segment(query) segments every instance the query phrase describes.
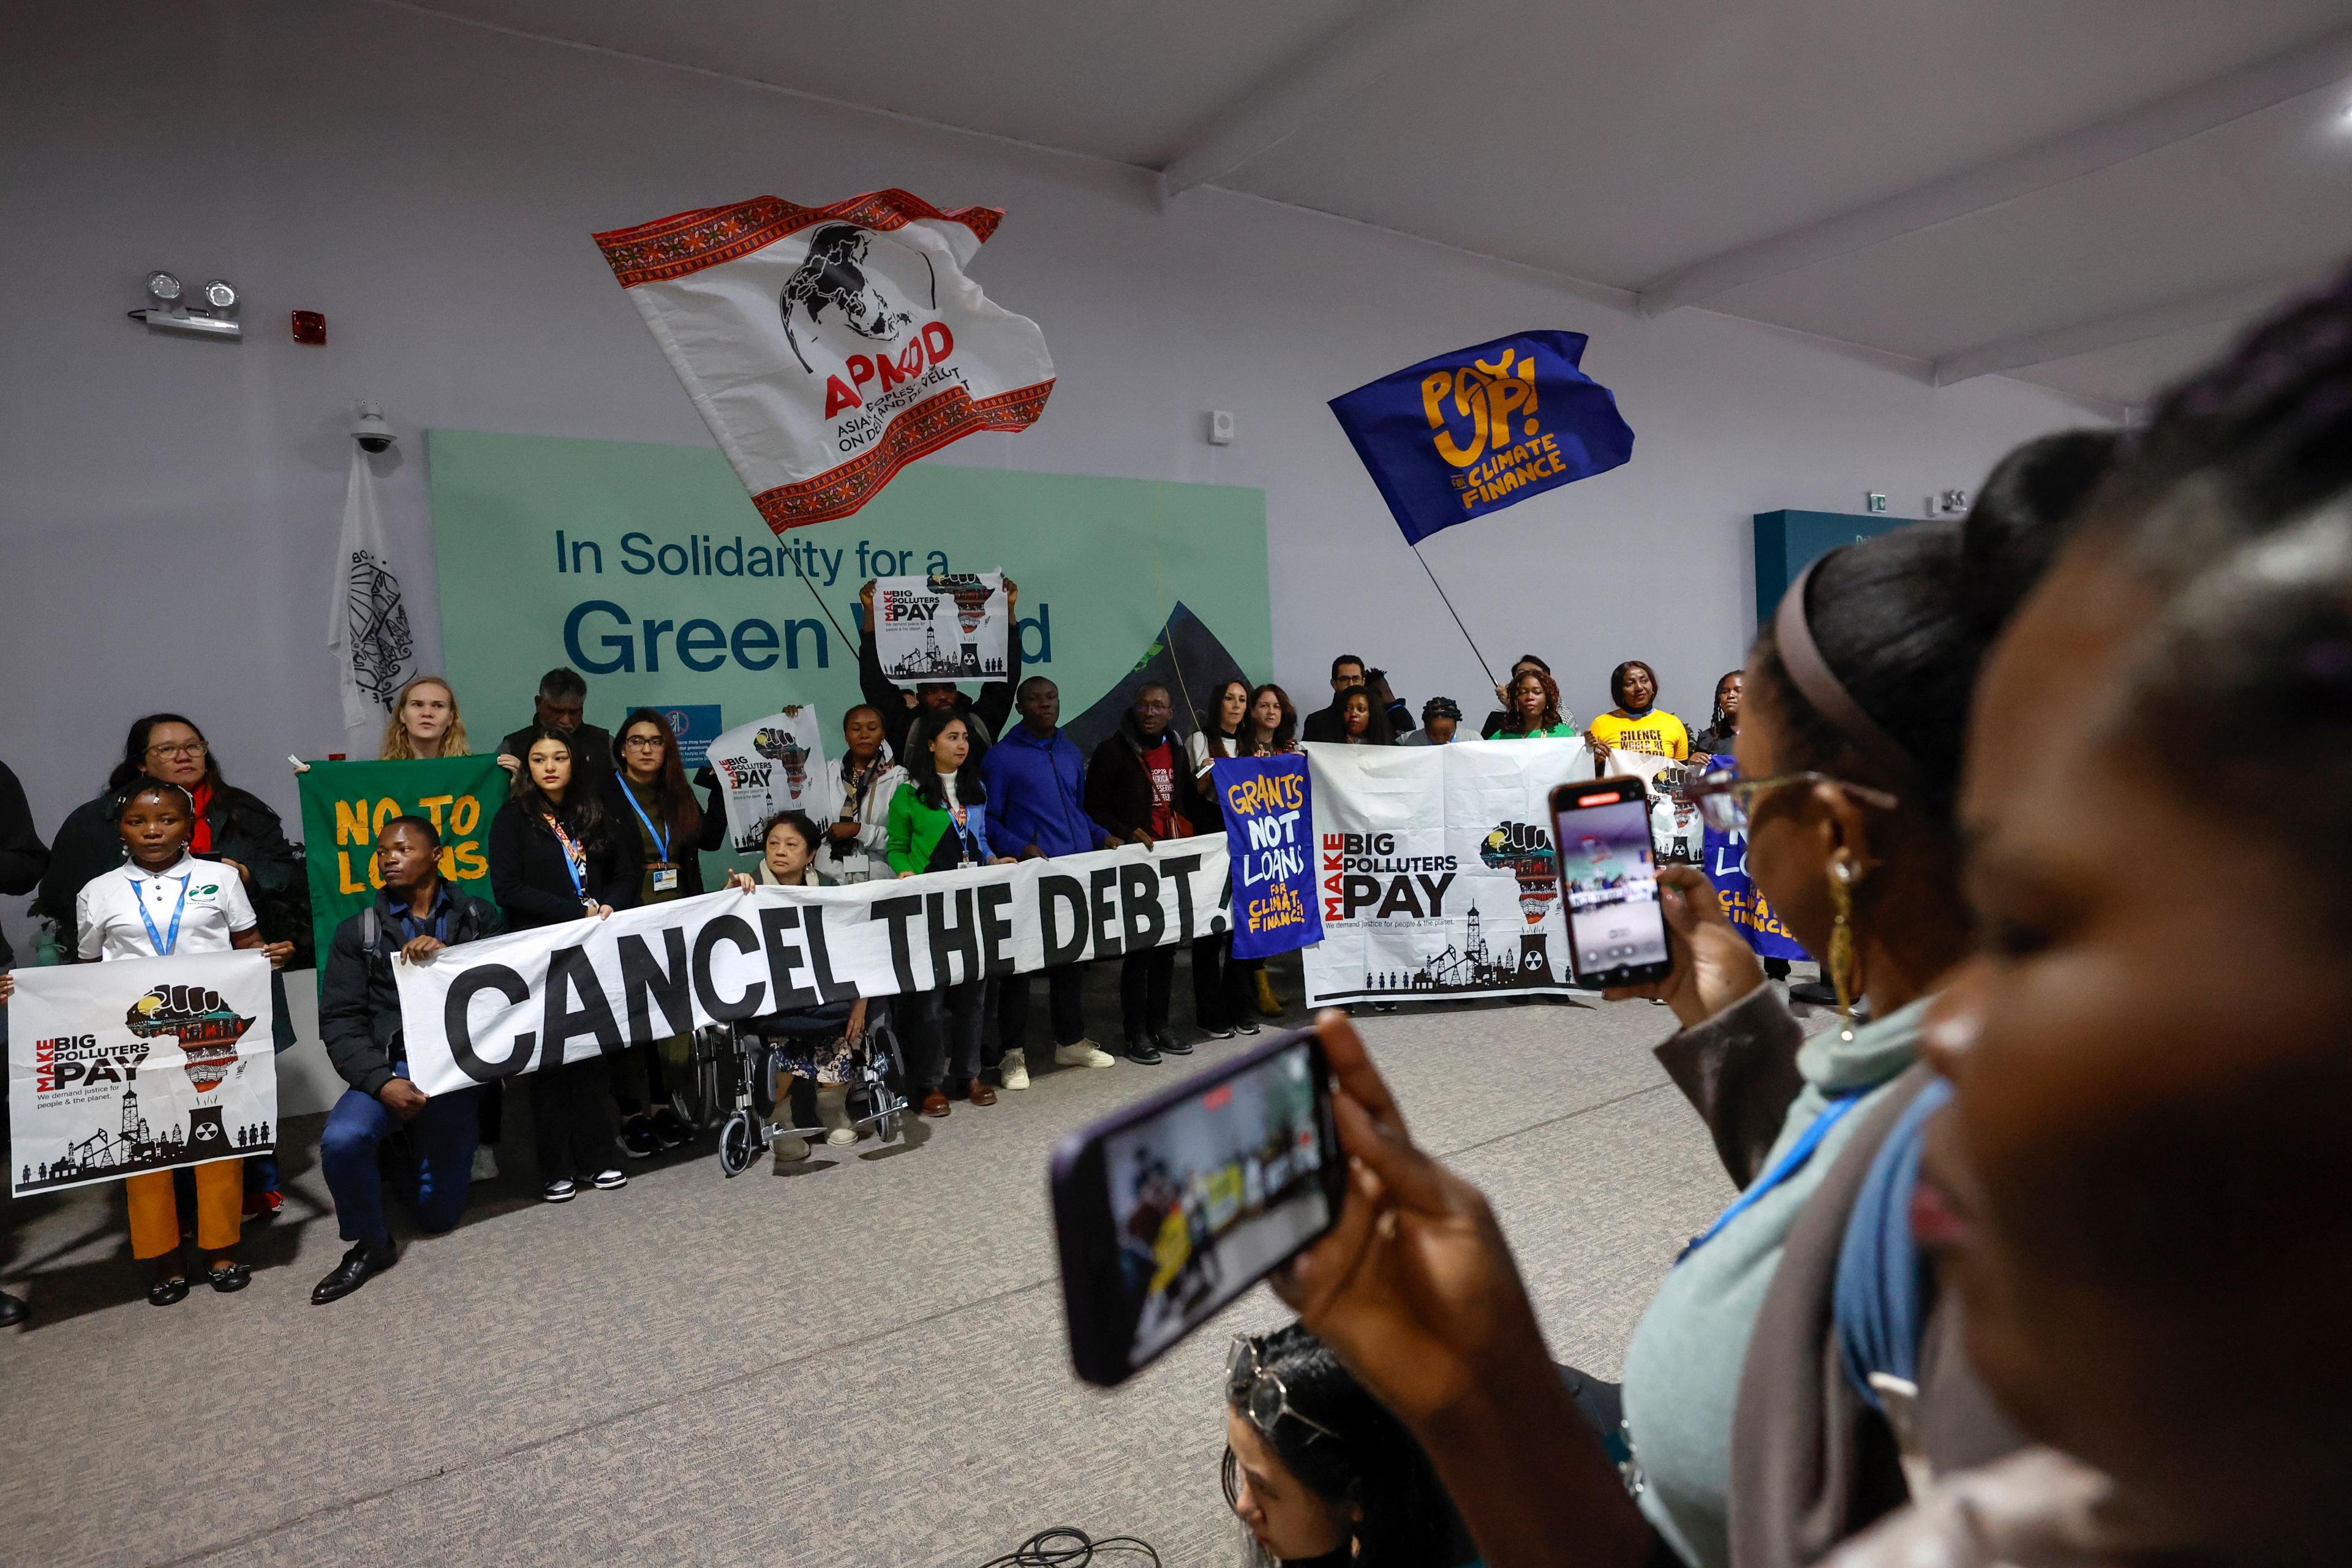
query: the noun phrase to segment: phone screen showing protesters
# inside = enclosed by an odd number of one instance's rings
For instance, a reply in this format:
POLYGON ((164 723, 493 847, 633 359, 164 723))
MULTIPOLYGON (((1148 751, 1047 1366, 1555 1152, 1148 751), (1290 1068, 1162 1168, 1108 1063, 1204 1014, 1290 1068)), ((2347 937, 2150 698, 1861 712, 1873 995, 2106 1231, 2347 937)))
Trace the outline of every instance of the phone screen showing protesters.
POLYGON ((1288 1033, 1066 1139, 1053 1156, 1052 1187, 1074 1363, 1082 1378, 1107 1386, 1124 1380, 1328 1230, 1338 1216, 1346 1177, 1332 1121, 1328 1068, 1313 1034, 1288 1033))
POLYGON ((1603 987, 1645 984, 1664 977, 1671 965, 1656 875, 1649 803, 1642 780, 1627 777, 1558 786, 1550 796, 1562 890, 1566 898, 1571 970, 1578 982, 1603 987))

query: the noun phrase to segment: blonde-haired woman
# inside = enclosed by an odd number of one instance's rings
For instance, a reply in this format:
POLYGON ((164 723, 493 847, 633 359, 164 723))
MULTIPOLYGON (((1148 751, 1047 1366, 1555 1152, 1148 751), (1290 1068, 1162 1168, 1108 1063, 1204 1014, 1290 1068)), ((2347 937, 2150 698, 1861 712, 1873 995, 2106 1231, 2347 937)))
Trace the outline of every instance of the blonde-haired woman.
POLYGON ((419 675, 407 681, 398 693, 380 746, 380 760, 430 760, 469 755, 468 740, 452 686, 436 675, 419 675))

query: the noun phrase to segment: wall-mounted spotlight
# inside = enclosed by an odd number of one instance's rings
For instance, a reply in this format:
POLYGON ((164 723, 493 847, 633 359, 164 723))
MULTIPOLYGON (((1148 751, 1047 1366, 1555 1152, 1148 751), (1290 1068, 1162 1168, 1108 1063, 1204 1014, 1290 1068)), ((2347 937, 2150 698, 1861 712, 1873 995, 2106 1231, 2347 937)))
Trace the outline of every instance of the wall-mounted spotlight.
POLYGON ((145 322, 151 329, 209 337, 237 339, 242 337, 242 324, 234 319, 239 302, 236 289, 226 279, 216 279, 207 281, 199 292, 199 302, 192 304, 184 301, 184 290, 180 279, 170 272, 158 269, 145 279, 150 306, 127 312, 131 318, 145 322))

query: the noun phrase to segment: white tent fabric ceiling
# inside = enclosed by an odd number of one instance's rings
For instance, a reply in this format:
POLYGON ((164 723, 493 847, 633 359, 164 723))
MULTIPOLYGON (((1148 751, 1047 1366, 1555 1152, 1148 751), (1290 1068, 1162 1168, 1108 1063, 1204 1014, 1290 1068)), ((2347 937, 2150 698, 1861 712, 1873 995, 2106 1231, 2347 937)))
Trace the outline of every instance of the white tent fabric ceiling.
POLYGON ((2227 325, 2326 271, 2352 239, 2352 10, 2347 0, 1693 0, 1637 5, 1582 0, 1006 0, 981 8, 913 0, 436 0, 407 7, 659 60, 1135 168, 1179 204, 1202 183, 1384 226, 1541 269, 1641 307, 1712 309, 1903 356, 1937 380, 2003 373, 2113 404, 2133 405, 2205 353, 2227 325))

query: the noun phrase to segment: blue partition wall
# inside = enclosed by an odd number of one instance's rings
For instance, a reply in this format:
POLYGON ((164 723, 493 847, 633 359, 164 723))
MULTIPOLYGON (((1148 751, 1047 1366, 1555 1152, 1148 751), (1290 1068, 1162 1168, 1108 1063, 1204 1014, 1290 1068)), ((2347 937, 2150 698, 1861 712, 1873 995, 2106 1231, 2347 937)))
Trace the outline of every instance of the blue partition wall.
POLYGON ((1906 525, 1912 520, 1883 514, 1851 514, 1785 510, 1753 514, 1757 614, 1759 625, 1772 615, 1786 587, 1807 564, 1833 548, 1906 525))

